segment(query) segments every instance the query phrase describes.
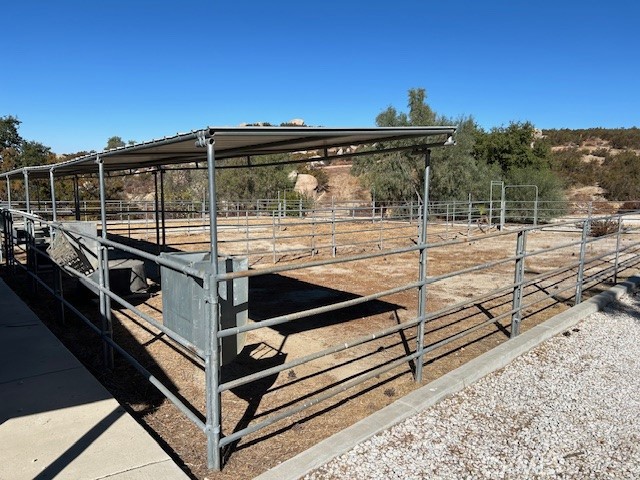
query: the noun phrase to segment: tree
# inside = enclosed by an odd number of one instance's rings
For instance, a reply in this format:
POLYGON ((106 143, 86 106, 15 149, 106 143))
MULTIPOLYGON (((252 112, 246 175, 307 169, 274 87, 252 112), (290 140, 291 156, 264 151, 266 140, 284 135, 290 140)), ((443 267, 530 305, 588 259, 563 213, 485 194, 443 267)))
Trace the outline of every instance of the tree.
POLYGON ((16 117, 10 116, 0 117, 0 150, 11 148, 18 148, 22 141, 22 139, 18 132, 18 128, 21 122, 16 117))
POLYGON ((39 142, 33 141, 28 141, 24 140, 21 145, 20 152, 17 158, 16 167, 17 168, 42 165, 54 162, 56 159, 55 155, 52 153, 50 147, 46 146, 39 142))
POLYGON ((530 122, 511 122, 508 127, 494 127, 488 133, 481 130, 476 131, 476 139, 472 154, 476 159, 491 164, 498 164, 505 174, 513 168, 521 168, 532 167, 540 169, 550 167, 550 148, 543 140, 536 141, 535 128, 530 122))
POLYGON ((126 146, 125 142, 123 141, 121 137, 117 136, 113 136, 108 139, 107 144, 104 150, 108 150, 122 147, 126 146))
MULTIPOLYGON (((274 165, 261 167, 255 166, 264 163, 273 163, 289 159, 286 154, 273 154, 252 158, 252 168, 233 168, 227 169, 221 168, 216 171, 217 192, 220 200, 253 200, 277 197, 279 191, 293 188, 293 184, 287 175, 294 169, 289 165, 274 165)), ((246 165, 246 159, 238 159, 225 162, 224 166, 235 165, 246 165)))
POLYGON ((23 140, 18 131, 19 126, 21 122, 15 117, 9 115, 9 116, 0 117, 0 171, 8 171, 15 168, 15 161, 20 151, 23 140))
MULTIPOLYGON (((398 112, 394 107, 390 106, 376 117, 376 125, 381 126, 413 126, 458 125, 455 147, 432 149, 432 174, 430 186, 430 200, 446 200, 465 198, 469 192, 476 198, 488 193, 489 181, 494 178, 496 169, 490 167, 486 162, 474 160, 472 153, 478 127, 472 117, 463 117, 452 119, 434 112, 426 102, 426 93, 424 89, 413 89, 408 92, 408 112, 398 112)), ((404 201, 416 198, 423 191, 424 171, 424 158, 405 152, 361 158, 354 163, 352 170, 375 195, 376 200, 385 203, 404 201)), ((409 145, 406 141, 400 141, 385 146, 409 145)))

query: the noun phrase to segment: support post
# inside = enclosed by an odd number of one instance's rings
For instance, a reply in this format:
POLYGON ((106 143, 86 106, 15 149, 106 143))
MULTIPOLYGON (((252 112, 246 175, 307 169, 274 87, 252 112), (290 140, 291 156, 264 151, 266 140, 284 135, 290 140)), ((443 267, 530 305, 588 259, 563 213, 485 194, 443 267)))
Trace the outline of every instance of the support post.
POLYGON ((160 241, 159 210, 160 209, 159 204, 159 193, 158 195, 159 190, 158 183, 158 170, 153 172, 154 176, 154 209, 155 207, 154 215, 156 234, 156 243, 158 252, 162 251, 161 250, 160 241))
POLYGON ((534 226, 537 226, 538 220, 538 209, 539 195, 539 191, 537 185, 535 187, 535 194, 534 213, 534 217, 533 222, 534 226))
POLYGON ((166 224, 165 205, 164 182, 164 176, 165 170, 160 166, 160 205, 161 211, 162 233, 162 245, 163 251, 166 246, 166 224))
MULTIPOLYGON (((102 158, 99 155, 96 160, 98 164, 99 189, 100 201, 101 231, 101 237, 106 240, 107 236, 106 201, 106 196, 104 166, 102 158)), ((111 339, 113 338, 113 334, 111 312, 111 299, 101 290, 99 294, 101 318, 102 335, 111 339)), ((104 245, 99 245, 99 253, 98 260, 100 272, 99 278, 100 286, 108 290, 110 289, 108 248, 104 245)), ((113 369, 114 365, 113 350, 111 346, 105 341, 103 341, 103 358, 106 369, 113 369)))
POLYGON ((249 257, 250 252, 250 248, 249 241, 250 243, 249 225, 249 213, 248 209, 246 210, 245 211, 245 229, 246 249, 246 255, 248 259, 249 257))
POLYGON ((7 189, 7 196, 8 208, 11 208, 11 184, 9 176, 6 177, 7 189))
POLYGON ((273 261, 274 265, 276 263, 277 255, 277 251, 276 244, 277 240, 276 235, 276 215, 274 211, 272 214, 272 251, 273 261))
MULTIPOLYGON (((49 173, 50 179, 50 189, 52 205, 52 222, 57 222, 57 213, 55 193, 54 168, 52 168, 49 173)), ((55 227, 52 226, 51 233, 50 232, 52 240, 56 235, 55 227)))
POLYGON ((621 238, 622 226, 622 217, 620 214, 618 217, 618 225, 616 237, 616 249, 615 253, 614 272, 614 284, 617 284, 618 280, 619 257, 620 249, 621 238))
POLYGON ((505 187, 504 183, 502 183, 501 188, 501 193, 500 214, 500 230, 504 232, 506 213, 506 206, 505 191, 505 187))
POLYGON ((25 194, 25 210, 27 213, 31 213, 30 210, 30 194, 29 187, 28 172, 25 168, 23 171, 24 182, 25 194))
MULTIPOLYGON (((33 260, 37 259, 37 254, 32 251, 35 248, 34 239, 35 230, 32 218, 23 217, 27 240, 26 246, 27 256, 27 267, 30 271, 34 265, 33 260)), ((27 213, 31 213, 29 179, 28 170, 23 169, 25 196, 25 210, 27 213)), ((33 290, 37 290, 37 281, 33 278, 32 283, 33 290)))
POLYGON ((427 295, 427 233, 429 192, 429 181, 430 171, 431 149, 425 150, 424 165, 424 185, 419 242, 419 279, 420 285, 418 291, 418 313, 419 323, 417 329, 417 354, 414 378, 416 382, 421 382, 423 374, 424 350, 424 341, 426 317, 427 295))
POLYGON ((584 267, 586 252, 586 241, 590 227, 590 221, 584 221, 583 225, 579 257, 579 262, 575 294, 575 305, 581 303, 582 292, 583 288, 584 274, 584 267))
POLYGON ((471 226, 472 216, 472 197, 470 192, 468 195, 468 205, 467 226, 467 241, 471 240, 470 239, 471 226))
POLYGON ((207 459, 209 468, 218 471, 221 467, 220 437, 221 433, 221 400, 219 391, 220 357, 220 344, 218 336, 219 325, 219 309, 218 286, 217 282, 218 272, 216 187, 215 180, 215 146, 214 139, 206 139, 208 174, 209 212, 210 232, 210 249, 211 253, 210 262, 211 274, 205 277, 205 286, 208 296, 209 313, 206 317, 207 340, 205 349, 206 403, 206 418, 205 433, 207 440, 207 459))
POLYGON ((449 203, 446 203, 446 214, 445 233, 445 238, 448 239, 449 239, 449 211, 450 207, 449 203))
POLYGON ((332 212, 331 222, 332 244, 332 257, 336 257, 337 252, 336 237, 336 224, 335 205, 335 201, 333 196, 332 198, 332 206, 331 204, 332 212))
POLYGON ((74 175, 73 183, 74 191, 74 206, 75 220, 80 222, 81 218, 80 208, 79 185, 78 176, 74 175))
MULTIPOLYGON (((65 324, 65 312, 64 295, 62 269, 54 263, 52 275, 53 275, 53 285, 54 295, 60 300, 58 318, 59 322, 63 325, 65 324)), ((56 199, 54 175, 54 169, 50 168, 50 188, 52 207, 52 222, 57 222, 57 212, 56 199)), ((50 233, 52 242, 57 234, 56 227, 52 224, 50 233)))
POLYGON ((526 241, 527 231, 525 230, 517 233, 516 248, 516 258, 514 272, 514 287, 512 301, 512 305, 511 328, 510 337, 514 338, 520 334, 520 326, 522 318, 522 309, 523 287, 525 267, 526 241))

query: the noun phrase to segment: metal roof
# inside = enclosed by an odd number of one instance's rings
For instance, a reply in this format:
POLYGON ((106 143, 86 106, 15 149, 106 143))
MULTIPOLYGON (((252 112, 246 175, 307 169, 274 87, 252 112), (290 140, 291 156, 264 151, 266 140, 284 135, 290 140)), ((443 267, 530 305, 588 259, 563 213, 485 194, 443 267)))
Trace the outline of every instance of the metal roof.
POLYGON ((434 143, 434 146, 444 145, 456 131, 456 126, 429 126, 423 127, 330 128, 318 127, 211 127, 173 136, 95 153, 60 163, 31 167, 27 167, 0 174, 0 177, 11 177, 21 175, 27 170, 30 178, 45 178, 52 169, 55 176, 92 173, 97 173, 96 159, 102 159, 105 171, 116 171, 194 162, 206 162, 206 142, 212 139, 215 143, 215 160, 306 150, 321 150, 333 147, 368 144, 406 139, 413 140, 419 145, 433 136, 442 136, 442 140, 434 143))

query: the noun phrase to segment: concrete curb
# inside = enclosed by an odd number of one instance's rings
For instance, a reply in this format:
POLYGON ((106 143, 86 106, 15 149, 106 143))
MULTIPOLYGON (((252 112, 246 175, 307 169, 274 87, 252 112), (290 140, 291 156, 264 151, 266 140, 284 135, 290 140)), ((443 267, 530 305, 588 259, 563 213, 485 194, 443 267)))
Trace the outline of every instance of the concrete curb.
POLYGON ((633 276, 627 280, 559 314, 537 326, 479 356, 462 366, 399 399, 390 405, 349 427, 337 433, 305 451, 256 477, 255 480, 295 480, 353 448, 357 444, 454 394, 483 377, 508 365, 511 361, 552 337, 565 331, 590 315, 599 311, 625 294, 640 287, 640 276, 633 276))

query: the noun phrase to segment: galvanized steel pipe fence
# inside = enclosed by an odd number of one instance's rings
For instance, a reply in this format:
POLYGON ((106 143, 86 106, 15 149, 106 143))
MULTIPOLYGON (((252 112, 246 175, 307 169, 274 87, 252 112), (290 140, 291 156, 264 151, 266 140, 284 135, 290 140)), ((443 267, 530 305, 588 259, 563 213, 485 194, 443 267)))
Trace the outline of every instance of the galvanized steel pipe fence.
MULTIPOLYGON (((468 249, 469 241, 463 227, 459 236, 445 229, 471 225, 469 217, 480 219, 482 214, 477 203, 464 211, 448 205, 431 205, 429 216, 433 223, 421 224, 419 216, 409 213, 409 218, 388 220, 381 214, 379 222, 402 223, 409 233, 395 243, 385 241, 373 250, 336 256, 333 244, 323 244, 328 251, 303 263, 283 263, 245 271, 209 274, 162 257, 98 236, 82 235, 100 245, 99 282, 70 267, 58 268, 38 246, 36 233, 48 226, 54 233, 65 230, 60 224, 14 208, 2 210, 2 250, 6 268, 24 270, 37 284, 60 301, 60 317, 64 318, 65 310, 80 317, 104 342, 103 355, 106 366, 112 365, 112 351, 116 352, 135 367, 205 434, 218 437, 209 442, 210 467, 219 468, 224 451, 246 436, 253 435, 332 398, 393 371, 413 371, 417 382, 423 381, 422 365, 433 355, 496 324, 501 325, 513 336, 518 334, 522 325, 554 305, 580 303, 587 289, 603 282, 616 282, 620 273, 632 271, 640 261, 637 213, 599 216, 588 210, 586 217, 540 226, 512 227, 505 231, 488 230, 474 233, 473 240, 482 252, 501 242, 511 246, 510 250, 490 254, 483 260, 470 257, 458 262, 426 264, 427 254, 437 259, 441 253, 468 249), (338 266, 342 268, 383 258, 390 262, 407 262, 419 255, 422 266, 413 279, 387 280, 376 290, 347 299, 273 316, 231 328, 214 328, 214 345, 233 335, 298 324, 322 314, 338 315, 348 309, 383 300, 392 301, 408 293, 419 305, 407 308, 412 314, 402 319, 293 359, 228 381, 221 381, 216 347, 203 349, 163 325, 161 313, 150 315, 110 289, 107 257, 117 251, 166 267, 203 282, 206 288, 239 278, 291 273, 303 269, 338 266), (179 345, 183 353, 197 359, 204 365, 207 382, 203 389, 208 400, 205 411, 194 409, 169 386, 163 384, 138 361, 133 354, 114 341, 110 301, 123 306, 138 318, 179 345), (332 364, 343 365, 345 353, 353 351, 348 361, 360 366, 359 372, 334 381, 319 382, 314 374, 295 381, 308 383, 308 392, 302 399, 288 398, 266 418, 260 418, 241 428, 222 430, 227 407, 224 393, 329 357, 332 364), (85 314, 66 298, 61 278, 62 274, 82 278, 100 293, 100 311, 98 316, 85 314), (464 288, 466 284, 470 295, 455 301, 442 303, 434 300, 439 294, 464 288), (547 231, 564 231, 560 244, 537 240, 547 231), (396 351, 401 338, 413 344, 408 351, 396 351), (486 275, 499 280, 491 284, 485 281, 486 275), (448 214, 450 219, 442 224, 442 215, 448 214), (440 233, 427 233, 427 227, 440 233), (602 232, 594 227, 607 226, 602 232)), ((375 223, 375 217, 362 218, 336 215, 325 227, 348 225, 361 235, 364 224, 375 223)), ((229 226, 223 222, 228 217, 217 215, 215 221, 219 238, 216 247, 222 249, 224 231, 242 226, 242 215, 236 215, 229 226)), ((288 228, 310 226, 307 219, 299 224, 280 223, 288 228)), ((319 374, 332 378, 331 369, 323 367, 319 374)), ((259 225, 273 227, 272 220, 259 225)), ((286 391, 287 380, 278 389, 286 391)))
MULTIPOLYGON (((222 228, 218 237, 223 251, 230 254, 243 254, 258 262, 270 261, 275 262, 294 257, 314 256, 320 253, 347 254, 366 249, 379 249, 401 245, 408 237, 417 241, 422 206, 419 199, 379 205, 374 202, 342 201, 314 205, 303 199, 294 200, 276 199, 223 201, 218 204, 217 215, 222 228)), ((506 201, 501 205, 493 205, 489 202, 469 198, 465 201, 429 202, 429 222, 445 227, 430 235, 432 241, 485 234, 494 229, 502 229, 511 224, 550 224, 602 214, 623 213, 640 202, 590 201, 586 202, 506 201)), ((208 202, 167 201, 162 212, 157 211, 153 201, 106 201, 106 215, 110 233, 156 243, 162 248, 169 246, 192 249, 197 245, 207 246, 209 241, 201 235, 209 233, 209 213, 208 202)), ((100 216, 100 203, 83 201, 78 212, 74 211, 72 202, 57 202, 57 218, 96 219, 100 216)), ((52 205, 42 201, 36 213, 44 218, 51 218, 52 205)))

